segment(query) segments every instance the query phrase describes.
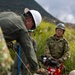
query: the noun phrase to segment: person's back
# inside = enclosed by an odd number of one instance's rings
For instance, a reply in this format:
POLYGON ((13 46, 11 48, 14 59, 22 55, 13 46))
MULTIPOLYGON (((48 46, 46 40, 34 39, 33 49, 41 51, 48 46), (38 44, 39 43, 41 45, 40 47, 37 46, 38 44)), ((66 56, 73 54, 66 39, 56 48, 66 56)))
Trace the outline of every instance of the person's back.
POLYGON ((7 40, 5 41, 11 41, 17 39, 18 35, 19 35, 19 31, 22 30, 22 29, 27 31, 27 30, 24 25, 24 21, 23 23, 21 16, 19 16, 13 12, 4 12, 0 13, 0 25, 3 31, 5 39, 7 40), (7 33, 8 33, 8 34, 7 35, 7 33))
POLYGON ((8 75, 8 73, 12 64, 13 64, 13 61, 9 53, 10 53, 7 47, 3 34, 1 28, 0 29, 0 75, 8 75))

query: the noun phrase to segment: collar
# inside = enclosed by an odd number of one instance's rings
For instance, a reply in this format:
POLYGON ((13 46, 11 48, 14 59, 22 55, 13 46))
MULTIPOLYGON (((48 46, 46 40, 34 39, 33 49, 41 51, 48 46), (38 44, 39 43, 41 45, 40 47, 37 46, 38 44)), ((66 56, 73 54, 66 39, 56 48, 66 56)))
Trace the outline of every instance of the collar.
POLYGON ((54 34, 53 37, 55 40, 63 40, 63 36, 59 37, 56 36, 56 34, 54 34))

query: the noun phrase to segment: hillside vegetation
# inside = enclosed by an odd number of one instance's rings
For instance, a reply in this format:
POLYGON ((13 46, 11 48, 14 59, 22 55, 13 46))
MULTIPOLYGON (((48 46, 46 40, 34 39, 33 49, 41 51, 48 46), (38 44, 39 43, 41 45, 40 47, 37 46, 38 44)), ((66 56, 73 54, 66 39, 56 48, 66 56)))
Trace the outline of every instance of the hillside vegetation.
MULTIPOLYGON (((50 23, 43 21, 39 27, 34 31, 33 36, 36 40, 37 42, 37 57, 38 57, 42 54, 43 54, 46 42, 47 38, 55 33, 55 28, 56 26, 50 23)), ((68 74, 71 70, 75 69, 75 63, 74 65, 75 61, 74 57, 75 59, 75 53, 74 55, 75 51, 74 48, 75 50, 75 29, 74 29, 69 26, 70 27, 66 27, 66 31, 64 35, 64 36, 67 40, 69 44, 70 48, 70 57, 71 55, 70 60, 69 58, 66 62, 65 60, 66 72, 66 74, 64 75, 68 75, 68 74)))

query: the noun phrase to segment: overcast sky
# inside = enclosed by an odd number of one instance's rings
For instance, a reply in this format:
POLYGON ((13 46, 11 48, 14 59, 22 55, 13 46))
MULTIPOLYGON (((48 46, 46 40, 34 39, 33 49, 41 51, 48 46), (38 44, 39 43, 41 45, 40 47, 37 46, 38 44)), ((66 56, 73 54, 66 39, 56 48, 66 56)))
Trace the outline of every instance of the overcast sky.
POLYGON ((75 0, 35 0, 36 2, 40 4, 43 8, 55 17, 64 22, 75 23, 75 0))

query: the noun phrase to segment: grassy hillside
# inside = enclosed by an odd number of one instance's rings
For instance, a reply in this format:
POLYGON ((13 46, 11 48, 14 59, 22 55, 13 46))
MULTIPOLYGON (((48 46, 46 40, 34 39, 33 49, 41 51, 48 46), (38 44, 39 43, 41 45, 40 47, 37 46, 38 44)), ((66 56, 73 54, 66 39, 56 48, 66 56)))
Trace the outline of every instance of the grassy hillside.
MULTIPOLYGON (((43 54, 44 49, 46 42, 47 38, 55 33, 55 27, 57 26, 54 25, 43 21, 40 26, 36 29, 33 35, 34 39, 35 38, 37 42, 37 57, 41 54, 43 54)), ((74 29, 70 27, 66 27, 66 31, 64 35, 64 36, 67 40, 69 43, 70 49, 70 53, 71 55, 70 60, 69 58, 66 62, 65 60, 66 72, 66 74, 64 75, 68 75, 69 72, 73 69, 75 69, 75 63, 74 65, 75 61, 74 57, 75 59, 75 53, 74 55, 75 51, 74 48, 75 50, 75 29, 74 29)))

